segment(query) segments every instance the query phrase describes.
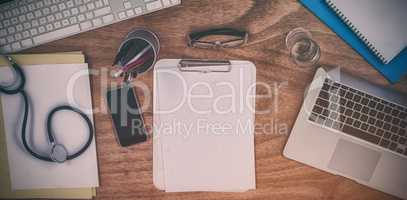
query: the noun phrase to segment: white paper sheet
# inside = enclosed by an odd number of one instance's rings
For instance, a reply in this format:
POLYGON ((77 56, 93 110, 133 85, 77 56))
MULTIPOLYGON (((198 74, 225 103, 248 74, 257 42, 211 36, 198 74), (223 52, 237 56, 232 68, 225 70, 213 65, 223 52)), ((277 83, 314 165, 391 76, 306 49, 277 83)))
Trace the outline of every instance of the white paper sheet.
MULTIPOLYGON (((5 125, 11 182, 13 190, 56 188, 71 188, 94 187, 99 186, 95 138, 89 148, 80 157, 62 164, 52 163, 41 161, 33 157, 22 147, 20 130, 23 108, 23 101, 20 95, 7 96, 2 94, 1 98, 5 125)), ((39 152, 48 153, 50 146, 47 138, 46 125, 46 118, 51 109, 59 105, 71 103, 70 105, 77 107, 86 113, 93 122, 89 74, 87 64, 60 64, 56 65, 36 65, 23 67, 26 75, 27 80, 25 89, 31 98, 30 113, 33 127, 27 128, 28 141, 32 141, 36 150, 39 152)), ((86 124, 77 114, 68 111, 55 114, 53 122, 53 127, 56 139, 60 143, 64 144, 69 153, 76 152, 85 143, 88 137, 88 128, 86 124)), ((12 74, 9 68, 0 67, 0 80, 9 80, 12 74)))
POLYGON ((232 62, 232 72, 226 73, 180 73, 176 67, 178 60, 165 60, 158 63, 155 70, 154 135, 154 183, 157 188, 170 192, 207 191, 219 191, 240 192, 255 188, 254 125, 255 82, 256 71, 254 65, 249 62, 237 61, 232 62), (197 98, 184 99, 191 94, 197 98), (171 112, 162 112, 173 108, 171 112), (227 111, 233 107, 235 111, 227 111))

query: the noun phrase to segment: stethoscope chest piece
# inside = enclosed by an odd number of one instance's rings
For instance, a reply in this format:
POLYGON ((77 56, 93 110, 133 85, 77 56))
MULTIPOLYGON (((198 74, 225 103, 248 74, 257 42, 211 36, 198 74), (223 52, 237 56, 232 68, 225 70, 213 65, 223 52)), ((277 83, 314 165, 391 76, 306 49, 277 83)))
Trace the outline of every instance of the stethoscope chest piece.
POLYGON ((51 148, 50 157, 54 162, 60 163, 64 163, 68 158, 68 154, 67 150, 64 145, 58 144, 53 144, 51 148))

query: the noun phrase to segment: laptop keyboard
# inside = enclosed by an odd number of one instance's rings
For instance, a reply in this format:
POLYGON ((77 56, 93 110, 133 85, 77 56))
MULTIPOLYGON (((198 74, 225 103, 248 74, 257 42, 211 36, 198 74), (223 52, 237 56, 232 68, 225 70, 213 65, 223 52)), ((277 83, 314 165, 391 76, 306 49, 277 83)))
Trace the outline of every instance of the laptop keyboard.
POLYGON ((401 155, 407 155, 407 108, 390 102, 349 87, 326 78, 309 118, 309 120, 325 127, 337 130, 349 135, 379 146, 401 155))

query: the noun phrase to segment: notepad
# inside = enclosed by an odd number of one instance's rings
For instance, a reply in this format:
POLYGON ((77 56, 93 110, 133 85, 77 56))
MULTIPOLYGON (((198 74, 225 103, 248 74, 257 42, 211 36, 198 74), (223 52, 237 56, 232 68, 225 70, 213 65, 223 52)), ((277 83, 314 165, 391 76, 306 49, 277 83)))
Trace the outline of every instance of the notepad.
POLYGON ((246 61, 231 61, 230 72, 214 72, 206 69, 201 72, 186 72, 179 69, 179 60, 161 60, 156 64, 154 74, 154 126, 153 169, 154 183, 156 187, 167 192, 215 191, 220 192, 240 192, 255 189, 254 125, 256 82, 256 70, 254 64, 246 61))
MULTIPOLYGON (((96 188, 81 188, 65 189, 61 188, 53 189, 18 190, 12 191, 9 173, 8 158, 6 148, 6 142, 2 116, 3 116, 0 105, 0 199, 20 199, 41 198, 64 199, 90 199, 96 195, 96 188)), ((80 52, 64 52, 62 53, 36 54, 25 54, 13 55, 18 63, 27 65, 51 63, 61 64, 72 63, 85 63, 84 55, 80 52)), ((0 66, 6 65, 6 61, 4 59, 0 59, 0 66)))
POLYGON ((407 25, 406 21, 407 15, 407 0, 340 0, 326 0, 327 3, 337 14, 358 36, 369 48, 372 52, 386 64, 390 62, 394 58, 407 46, 407 25))
MULTIPOLYGON (((86 188, 98 186, 98 170, 97 165, 95 140, 91 145, 84 154, 74 160, 61 164, 43 162, 36 159, 22 149, 19 145, 18 128, 15 124, 19 117, 19 111, 21 100, 18 95, 10 96, 1 95, 5 133, 6 131, 7 150, 9 161, 10 176, 13 190, 40 189, 63 188, 86 188)), ((92 121, 92 108, 90 90, 90 85, 87 64, 45 64, 41 65, 23 66, 27 78, 26 91, 31 96, 33 113, 33 127, 28 130, 32 130, 31 141, 35 143, 37 151, 42 152, 47 152, 49 147, 48 141, 46 139, 46 129, 44 125, 46 115, 53 106, 64 104, 72 104, 87 113, 92 121), (73 96, 74 102, 68 99, 73 96)), ((53 122, 57 140, 63 141, 69 151, 78 149, 80 145, 84 143, 87 137, 87 128, 85 123, 73 113, 61 113, 53 122)), ((11 73, 9 69, 2 67, 0 70, 1 81, 7 79, 11 73)))

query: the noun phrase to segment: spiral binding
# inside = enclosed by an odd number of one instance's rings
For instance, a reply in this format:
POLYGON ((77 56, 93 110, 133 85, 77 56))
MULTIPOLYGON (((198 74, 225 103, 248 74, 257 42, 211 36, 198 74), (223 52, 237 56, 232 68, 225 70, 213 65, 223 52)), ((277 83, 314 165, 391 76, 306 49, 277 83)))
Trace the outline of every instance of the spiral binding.
POLYGON ((375 55, 386 64, 389 62, 376 47, 363 35, 362 34, 354 25, 336 6, 331 0, 326 0, 326 2, 331 9, 340 17, 345 24, 347 24, 350 29, 360 38, 375 55))

